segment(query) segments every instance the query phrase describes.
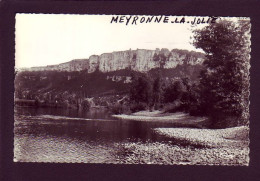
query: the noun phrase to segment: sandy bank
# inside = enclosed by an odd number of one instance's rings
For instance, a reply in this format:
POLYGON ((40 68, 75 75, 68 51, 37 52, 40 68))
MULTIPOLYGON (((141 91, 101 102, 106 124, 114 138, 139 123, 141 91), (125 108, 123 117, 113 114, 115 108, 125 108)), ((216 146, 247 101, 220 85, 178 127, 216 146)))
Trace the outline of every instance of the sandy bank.
POLYGON ((192 145, 200 145, 200 146, 217 148, 224 147, 248 147, 249 143, 249 128, 245 126, 230 128, 222 129, 203 129, 181 128, 154 128, 155 132, 161 135, 163 135, 178 141, 181 142, 185 142, 192 145))
POLYGON ((153 112, 147 111, 139 111, 141 112, 134 113, 130 115, 123 114, 119 115, 111 115, 116 118, 129 120, 144 121, 154 121, 167 122, 180 124, 189 126, 196 125, 205 121, 207 119, 204 117, 194 117, 189 115, 185 113, 180 112, 174 113, 164 113, 160 111, 151 111, 153 112))

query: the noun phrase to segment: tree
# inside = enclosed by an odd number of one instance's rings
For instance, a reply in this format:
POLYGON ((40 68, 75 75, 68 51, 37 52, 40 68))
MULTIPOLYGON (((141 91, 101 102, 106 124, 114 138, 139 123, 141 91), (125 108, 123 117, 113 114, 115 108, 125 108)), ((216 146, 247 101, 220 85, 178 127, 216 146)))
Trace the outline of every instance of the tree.
POLYGON ((173 102, 177 100, 181 100, 184 92, 185 92, 185 88, 186 89, 182 81, 180 81, 178 80, 166 87, 164 94, 164 99, 165 103, 168 103, 173 102))
POLYGON ((194 44, 196 48, 200 48, 206 53, 204 64, 206 69, 200 73, 200 83, 202 88, 201 92, 203 100, 202 101, 202 109, 204 109, 206 114, 212 117, 217 121, 220 119, 230 117, 236 117, 238 121, 235 125, 245 124, 248 122, 249 92, 249 75, 250 43, 250 22, 247 20, 238 20, 237 22, 224 20, 221 20, 216 23, 208 25, 202 29, 194 31, 194 44))
POLYGON ((144 103, 148 105, 150 105, 152 100, 152 82, 147 75, 140 76, 132 75, 132 81, 130 89, 130 96, 131 100, 135 101, 137 103, 144 103))
POLYGON ((153 104, 155 107, 155 109, 158 109, 158 104, 161 103, 162 92, 163 92, 162 88, 162 84, 163 80, 161 74, 161 70, 159 70, 158 74, 153 83, 153 104))
POLYGON ((83 110, 88 111, 90 109, 91 105, 89 101, 87 100, 83 100, 85 101, 82 101, 81 105, 83 110))
POLYGON ((191 87, 192 89, 192 86, 191 81, 189 77, 184 77, 186 78, 182 78, 181 81, 183 86, 182 90, 182 94, 181 99, 183 109, 188 112, 190 109, 191 105, 192 93, 193 93, 191 87))
POLYGON ((156 63, 157 61, 159 65, 159 68, 162 68, 160 69, 164 68, 164 67, 166 63, 169 59, 171 57, 167 56, 169 57, 165 56, 165 54, 161 52, 159 54, 155 53, 153 57, 153 59, 156 63))

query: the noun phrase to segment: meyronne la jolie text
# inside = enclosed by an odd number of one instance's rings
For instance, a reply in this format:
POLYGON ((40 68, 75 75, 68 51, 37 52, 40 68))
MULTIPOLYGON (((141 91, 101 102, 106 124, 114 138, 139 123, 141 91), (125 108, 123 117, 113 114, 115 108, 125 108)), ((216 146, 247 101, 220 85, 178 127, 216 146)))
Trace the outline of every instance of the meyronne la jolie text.
POLYGON ((218 18, 219 17, 196 17, 190 18, 192 17, 188 17, 182 16, 184 17, 168 16, 163 16, 165 15, 157 16, 147 16, 129 15, 114 15, 116 16, 112 16, 110 23, 119 23, 127 25, 135 25, 149 23, 175 23, 184 24, 186 23, 194 25, 195 24, 204 24, 215 23, 218 18))

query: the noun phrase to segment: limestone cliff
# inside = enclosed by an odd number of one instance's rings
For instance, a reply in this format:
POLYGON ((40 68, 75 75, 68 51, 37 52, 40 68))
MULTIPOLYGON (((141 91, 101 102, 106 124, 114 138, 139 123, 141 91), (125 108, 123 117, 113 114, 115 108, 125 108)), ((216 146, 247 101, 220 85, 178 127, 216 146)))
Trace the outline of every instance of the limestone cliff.
POLYGON ((87 69, 89 73, 93 72, 98 69, 102 72, 109 72, 128 68, 137 71, 142 72, 146 72, 154 68, 160 67, 160 61, 154 59, 155 55, 163 55, 166 61, 163 66, 165 68, 174 68, 178 65, 187 64, 195 65, 193 64, 200 64, 203 62, 204 56, 202 53, 194 52, 183 50, 174 49, 170 51, 167 49, 163 49, 149 50, 143 49, 131 50, 124 51, 119 51, 110 53, 106 53, 99 55, 93 55, 88 58, 90 59, 79 59, 64 63, 60 64, 43 67, 34 67, 29 70, 36 71, 48 70, 67 71, 79 71, 87 69))
POLYGON ((88 68, 89 66, 89 60, 87 59, 76 59, 78 60, 73 60, 69 62, 64 63, 56 65, 51 65, 39 67, 33 67, 28 70, 33 71, 44 71, 48 70, 65 71, 70 71, 68 72, 76 71, 80 71, 88 68))

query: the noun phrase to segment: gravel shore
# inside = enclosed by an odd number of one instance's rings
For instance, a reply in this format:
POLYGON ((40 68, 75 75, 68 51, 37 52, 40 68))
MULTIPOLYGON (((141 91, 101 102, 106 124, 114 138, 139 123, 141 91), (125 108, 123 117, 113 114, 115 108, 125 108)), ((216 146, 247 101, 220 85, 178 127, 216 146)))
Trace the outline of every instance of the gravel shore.
POLYGON ((158 128, 154 129, 156 133, 160 134, 178 141, 180 142, 184 142, 191 145, 195 145, 205 147, 219 148, 222 147, 248 147, 249 143, 249 128, 245 126, 239 126, 241 127, 237 127, 222 129, 205 129, 183 128, 158 128))
POLYGON ((200 148, 188 147, 190 146, 185 147, 174 145, 167 143, 161 143, 155 142, 157 143, 127 143, 123 145, 123 151, 128 157, 123 159, 118 158, 118 162, 124 164, 152 164, 175 165, 229 165, 248 166, 249 162, 249 147, 231 148, 227 147, 219 148, 200 148))
POLYGON ((172 142, 158 143, 160 142, 150 143, 126 143, 121 146, 121 150, 124 155, 124 159, 118 158, 119 163, 132 164, 164 164, 205 165, 230 165, 249 166, 249 139, 248 135, 249 131, 248 127, 243 126, 239 127, 215 130, 205 129, 177 128, 156 128, 154 132, 172 139, 172 142), (125 159, 126 155, 127 159, 125 159))

